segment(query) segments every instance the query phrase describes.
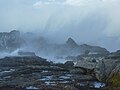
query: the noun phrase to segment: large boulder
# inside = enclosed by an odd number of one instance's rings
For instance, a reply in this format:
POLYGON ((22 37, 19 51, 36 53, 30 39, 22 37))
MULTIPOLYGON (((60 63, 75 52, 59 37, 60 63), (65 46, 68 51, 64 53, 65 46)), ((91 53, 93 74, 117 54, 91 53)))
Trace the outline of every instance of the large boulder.
POLYGON ((86 69, 93 70, 96 66, 96 62, 92 61, 94 60, 90 58, 89 58, 82 60, 78 60, 75 66, 76 67, 80 67, 86 69))
POLYGON ((99 81, 106 81, 110 74, 113 69, 119 64, 120 64, 120 58, 119 58, 117 53, 117 56, 116 56, 115 52, 114 54, 111 55, 110 53, 110 56, 106 58, 107 57, 101 58, 103 57, 98 58, 100 57, 90 57, 86 56, 85 58, 85 55, 83 60, 78 60, 75 66, 78 67, 82 68, 88 72, 89 71, 93 71, 93 73, 99 81))
POLYGON ((95 74, 98 80, 99 79, 101 81, 105 81, 109 78, 108 77, 112 76, 110 75, 113 70, 115 69, 116 71, 115 67, 116 69, 116 65, 117 67, 120 63, 120 58, 117 52, 113 53, 111 53, 108 57, 100 61, 96 64, 95 73, 95 74), (117 53, 117 54, 116 55, 116 53, 117 53))
POLYGON ((106 81, 106 80, 109 76, 112 70, 119 64, 118 61, 119 60, 109 59, 104 59, 102 60, 98 62, 97 62, 95 70, 95 74, 97 79, 101 81, 106 81))
POLYGON ((85 58, 87 59, 80 60, 79 59, 75 65, 76 68, 79 68, 83 70, 85 74, 89 74, 93 75, 94 74, 94 70, 96 67, 97 62, 95 61, 93 60, 95 59, 89 58, 85 58))

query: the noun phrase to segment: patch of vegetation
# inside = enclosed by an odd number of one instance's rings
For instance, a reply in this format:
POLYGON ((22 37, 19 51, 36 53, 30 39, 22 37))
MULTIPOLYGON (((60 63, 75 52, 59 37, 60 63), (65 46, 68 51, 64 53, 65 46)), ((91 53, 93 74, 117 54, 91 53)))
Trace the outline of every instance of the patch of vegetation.
POLYGON ((111 83, 111 87, 120 87, 120 74, 114 74, 109 80, 108 78, 108 82, 111 83))

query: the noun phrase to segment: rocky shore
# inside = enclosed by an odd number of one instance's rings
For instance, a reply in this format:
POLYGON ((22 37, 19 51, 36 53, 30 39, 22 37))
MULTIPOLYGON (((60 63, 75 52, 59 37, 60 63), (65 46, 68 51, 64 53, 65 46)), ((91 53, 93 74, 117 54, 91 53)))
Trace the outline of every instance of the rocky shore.
POLYGON ((93 75, 89 73, 87 73, 84 69, 78 68, 74 66, 73 62, 69 61, 63 64, 59 63, 55 64, 57 63, 50 62, 45 59, 35 56, 27 56, 21 57, 17 56, 15 57, 7 57, 0 59, 0 90, 89 90, 94 90, 98 89, 99 90, 103 90, 102 88, 106 86, 106 84, 97 80, 97 78, 93 75))

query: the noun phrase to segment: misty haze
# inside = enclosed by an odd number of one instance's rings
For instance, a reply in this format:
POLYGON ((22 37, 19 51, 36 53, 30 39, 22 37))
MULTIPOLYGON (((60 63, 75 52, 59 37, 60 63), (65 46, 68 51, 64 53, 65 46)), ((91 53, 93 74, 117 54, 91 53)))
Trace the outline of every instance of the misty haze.
POLYGON ((0 90, 119 90, 120 88, 120 24, 120 9, 120 0, 0 0, 0 90))

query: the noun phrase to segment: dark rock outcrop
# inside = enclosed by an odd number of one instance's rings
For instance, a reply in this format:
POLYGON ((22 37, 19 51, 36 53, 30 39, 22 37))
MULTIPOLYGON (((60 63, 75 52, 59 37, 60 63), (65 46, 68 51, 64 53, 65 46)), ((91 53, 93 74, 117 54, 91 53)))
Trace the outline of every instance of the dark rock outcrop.
POLYGON ((47 65, 45 66, 49 65, 48 66, 51 64, 47 61, 45 61, 47 60, 37 56, 22 56, 24 57, 18 56, 13 56, 11 57, 7 57, 0 59, 0 66, 3 67, 12 67, 19 66, 32 65, 47 65))
POLYGON ((23 56, 36 56, 34 52, 30 52, 18 51, 18 55, 23 56))

